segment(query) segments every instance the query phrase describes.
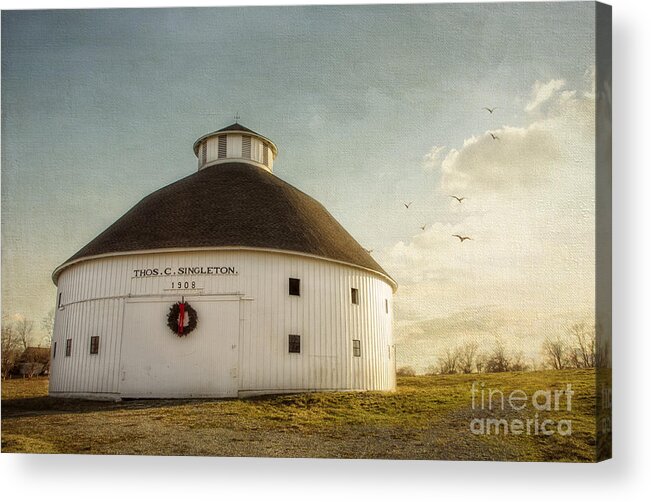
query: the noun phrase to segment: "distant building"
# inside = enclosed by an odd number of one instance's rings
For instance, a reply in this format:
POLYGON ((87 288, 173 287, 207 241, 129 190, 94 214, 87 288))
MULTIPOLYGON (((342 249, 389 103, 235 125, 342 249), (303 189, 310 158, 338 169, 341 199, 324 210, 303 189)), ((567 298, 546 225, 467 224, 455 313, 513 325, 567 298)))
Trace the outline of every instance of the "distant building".
POLYGON ((344 390, 391 390, 395 388, 395 350, 392 334, 392 296, 397 284, 317 201, 273 175, 273 165, 278 150, 270 140, 236 123, 197 140, 194 145, 199 171, 149 195, 52 273, 57 288, 57 306, 51 357, 50 395, 96 398, 233 397, 267 393, 344 390))
POLYGON ((46 347, 32 347, 30 346, 25 349, 19 357, 16 363, 16 370, 19 375, 29 377, 47 375, 49 371, 50 355, 50 349, 46 347))

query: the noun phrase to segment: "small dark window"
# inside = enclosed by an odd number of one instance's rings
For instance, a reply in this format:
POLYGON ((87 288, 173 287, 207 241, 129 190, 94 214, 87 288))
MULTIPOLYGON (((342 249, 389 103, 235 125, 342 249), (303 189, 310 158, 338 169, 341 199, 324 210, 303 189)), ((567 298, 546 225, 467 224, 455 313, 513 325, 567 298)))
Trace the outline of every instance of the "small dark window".
POLYGON ((67 357, 71 356, 72 340, 73 339, 67 339, 66 342, 65 356, 67 357))
POLYGON ((56 356, 57 342, 54 342, 53 347, 52 356, 53 360, 56 356))
POLYGON ((59 293, 58 296, 57 307, 60 308, 62 307, 62 293, 59 293))
POLYGON ((300 335, 289 335, 289 353, 301 353, 300 335))
POLYGON ((99 343, 100 337, 98 336, 91 336, 90 341, 90 354, 98 354, 99 348, 99 343))
POLYGON ((289 295, 298 296, 300 296, 300 279, 294 278, 289 278, 289 295))
POLYGON ((357 288, 351 288, 351 300, 353 304, 359 304, 359 293, 357 288))
POLYGON ((360 340, 353 340, 353 356, 358 357, 362 356, 361 355, 361 344, 360 340))
POLYGON ((202 159, 202 164, 205 164, 207 160, 207 154, 208 144, 207 139, 202 145, 202 153, 201 151, 202 159))
POLYGON ((218 158, 226 158, 227 154, 227 137, 228 136, 224 135, 218 137, 218 158))
POLYGON ((269 165, 269 149, 265 144, 263 147, 263 164, 267 166, 269 165))
POLYGON ((389 304, 388 299, 385 299, 385 311, 388 315, 389 311, 389 304))

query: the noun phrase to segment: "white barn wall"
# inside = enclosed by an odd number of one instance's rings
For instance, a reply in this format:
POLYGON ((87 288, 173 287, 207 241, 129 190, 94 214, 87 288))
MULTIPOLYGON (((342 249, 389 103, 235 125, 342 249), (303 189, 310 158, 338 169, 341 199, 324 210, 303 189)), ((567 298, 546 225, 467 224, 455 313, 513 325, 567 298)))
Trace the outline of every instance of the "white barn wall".
POLYGON ((240 297, 231 295, 204 295, 189 298, 202 321, 201 325, 187 337, 161 336, 160 320, 167 317, 170 298, 160 297, 153 301, 148 296, 126 299, 120 365, 120 395, 126 397, 177 397, 181 396, 204 397, 216 396, 237 397, 239 389, 238 352, 240 325, 240 297))
POLYGON ((53 341, 57 343, 56 354, 51 363, 50 392, 118 394, 118 375, 115 369, 120 357, 122 327, 123 299, 98 299, 82 303, 75 303, 57 311, 56 316, 53 341), (100 335, 100 347, 99 354, 90 356, 90 335, 100 335), (65 344, 68 337, 72 338, 72 357, 65 357, 65 344))
MULTIPOLYGON (((121 395, 122 367, 125 361, 123 319, 126 303, 141 299, 164 300, 168 306, 184 296, 196 308, 206 308, 212 303, 193 300, 193 296, 229 295, 239 302, 239 333, 237 345, 237 388, 239 394, 315 390, 393 390, 395 386, 395 353, 392 349, 392 287, 384 277, 365 269, 302 255, 277 252, 235 249, 229 250, 162 252, 96 258, 70 265, 62 271, 58 279, 58 290, 62 295, 62 308, 57 310, 53 341, 57 341, 57 353, 52 362, 50 392, 54 395, 88 395, 114 397, 121 395), (133 278, 133 269, 177 268, 182 266, 228 266, 237 268, 238 275, 211 275, 186 277, 204 288, 200 291, 167 291, 172 280, 187 279, 181 276, 165 277, 133 278), (301 354, 288 353, 288 334, 301 335, 301 354), (288 280, 291 276, 301 280, 301 297, 288 295, 288 280), (90 355, 89 349, 91 335, 100 335, 99 355, 90 355), (361 340, 361 357, 353 357, 352 339, 361 340), (359 288, 360 305, 351 304, 351 287, 359 288), (65 339, 72 337, 72 357, 65 357, 65 339), (389 299, 389 313, 385 312, 385 299, 389 299)), ((188 348, 193 338, 206 337, 201 343, 210 343, 210 326, 203 324, 200 312, 198 328, 181 340, 166 327, 166 318, 162 315, 151 328, 160 339, 188 348)), ((170 382, 158 381, 160 396, 174 396, 170 382)), ((156 347, 139 354, 130 354, 146 363, 156 347)), ((201 395, 214 395, 204 391, 201 395)))

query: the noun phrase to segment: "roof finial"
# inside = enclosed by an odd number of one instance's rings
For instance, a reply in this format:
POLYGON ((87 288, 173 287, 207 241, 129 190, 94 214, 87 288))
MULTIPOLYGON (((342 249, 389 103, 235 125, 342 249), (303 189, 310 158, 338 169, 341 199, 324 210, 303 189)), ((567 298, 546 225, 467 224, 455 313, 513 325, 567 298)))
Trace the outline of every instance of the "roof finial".
POLYGON ((237 124, 240 118, 239 113, 240 112, 236 112, 235 117, 234 115, 235 123, 237 124))

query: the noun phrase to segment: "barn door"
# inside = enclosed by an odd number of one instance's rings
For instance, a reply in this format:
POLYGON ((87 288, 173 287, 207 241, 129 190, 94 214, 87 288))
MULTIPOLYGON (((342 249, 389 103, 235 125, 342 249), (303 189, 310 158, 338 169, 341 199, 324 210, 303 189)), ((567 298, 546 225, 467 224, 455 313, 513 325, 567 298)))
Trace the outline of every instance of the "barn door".
POLYGON ((180 337, 168 328, 167 318, 170 307, 178 298, 158 297, 134 299, 126 303, 125 308, 121 356, 120 393, 123 397, 236 397, 239 385, 238 362, 240 302, 238 297, 185 297, 186 301, 197 311, 197 327, 186 336, 180 337))

